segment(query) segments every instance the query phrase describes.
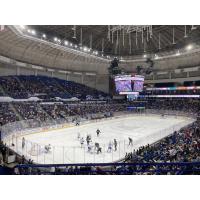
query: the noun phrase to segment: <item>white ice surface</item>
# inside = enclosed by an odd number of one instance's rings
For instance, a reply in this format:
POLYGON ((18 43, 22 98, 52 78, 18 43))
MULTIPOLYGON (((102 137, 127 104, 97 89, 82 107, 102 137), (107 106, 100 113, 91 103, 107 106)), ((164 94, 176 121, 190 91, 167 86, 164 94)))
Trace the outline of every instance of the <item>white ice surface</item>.
POLYGON ((17 145, 15 144, 16 151, 20 154, 24 154, 26 158, 30 158, 34 160, 34 162, 44 164, 50 164, 54 163, 58 164, 65 163, 87 163, 112 162, 123 158, 126 152, 129 152, 140 147, 140 146, 153 143, 186 125, 194 121, 193 119, 182 117, 167 117, 163 118, 159 115, 152 115, 140 116, 134 115, 128 117, 126 116, 121 118, 104 121, 82 125, 75 127, 71 127, 63 129, 54 130, 46 132, 36 133, 24 136, 26 140, 26 145, 24 149, 21 148, 21 136, 17 140, 17 145), (80 147, 80 141, 77 139, 78 131, 85 140, 87 134, 91 135, 93 143, 98 142, 102 148, 102 153, 96 155, 96 152, 90 153, 87 150, 87 145, 83 148, 80 147), (114 137, 118 142, 118 150, 107 153, 107 150, 109 141, 113 141, 114 137), (35 147, 36 155, 31 155, 30 150, 33 143, 39 144, 35 147), (44 146, 49 144, 52 146, 51 152, 47 153, 44 152, 44 146), (128 137, 133 138, 133 146, 128 146, 128 137), (99 137, 96 136, 96 129, 99 128, 101 132, 99 137))

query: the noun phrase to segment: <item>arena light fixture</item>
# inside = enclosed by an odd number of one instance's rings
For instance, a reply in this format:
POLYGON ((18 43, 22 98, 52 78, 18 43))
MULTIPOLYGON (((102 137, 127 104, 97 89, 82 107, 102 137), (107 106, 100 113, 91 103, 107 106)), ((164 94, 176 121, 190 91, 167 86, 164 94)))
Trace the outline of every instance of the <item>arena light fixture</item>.
MULTIPOLYGON (((30 37, 30 35, 39 35, 39 38, 37 39, 43 40, 41 39, 46 39, 46 34, 42 33, 38 33, 36 30, 30 29, 26 26, 22 25, 17 25, 19 26, 14 26, 17 31, 21 34, 26 35, 30 37), (25 29, 26 33, 26 34, 21 30, 20 32, 18 28, 25 29), (28 33, 30 34, 27 34, 28 33)), ((95 56, 99 56, 100 54, 101 53, 97 51, 93 51, 91 48, 86 47, 85 52, 89 54, 94 54, 95 56)), ((51 42, 55 42, 55 44, 64 46, 64 42, 56 37, 52 37, 51 39, 51 42)), ((71 43, 71 47, 74 48, 75 48, 79 51, 83 51, 84 47, 82 47, 82 43, 78 44, 80 45, 75 45, 71 43)), ((107 57, 103 55, 101 56, 105 57, 104 60, 107 57)), ((37 38, 33 37, 35 41, 35 39, 37 38)), ((46 41, 46 42, 50 42, 50 41, 46 41)))
POLYGON ((86 47, 83 48, 84 51, 88 51, 88 48, 86 47))
POLYGON ((20 28, 24 30, 25 29, 27 28, 23 25, 20 25, 20 28))
MULTIPOLYGON (((137 46, 137 41, 139 38, 138 36, 141 32, 142 37, 141 39, 143 44, 144 38, 145 40, 144 35, 148 36, 147 37, 147 41, 151 38, 152 38, 153 33, 152 29, 152 25, 108 25, 108 36, 107 36, 109 41, 112 41, 113 44, 114 33, 116 33, 117 37, 117 44, 118 42, 118 33, 122 31, 123 33, 123 45, 124 43, 124 35, 125 33, 129 35, 129 38, 131 33, 135 32, 136 36, 136 44, 137 46)), ((129 40, 129 46, 130 44, 130 38, 129 40)))
POLYGON ((31 30, 31 34, 34 35, 36 35, 36 31, 35 30, 31 30))
POLYGON ((70 44, 71 48, 73 45, 71 42, 70 44))
POLYGON ((145 54, 142 56, 145 58, 148 56, 145 54))
POLYGON ((98 55, 98 51, 93 51, 94 56, 95 55, 98 55))
POLYGON ((70 43, 67 41, 65 41, 64 44, 67 45, 70 43))
POLYGON ((186 47, 187 50, 191 50, 193 47, 191 44, 186 47))

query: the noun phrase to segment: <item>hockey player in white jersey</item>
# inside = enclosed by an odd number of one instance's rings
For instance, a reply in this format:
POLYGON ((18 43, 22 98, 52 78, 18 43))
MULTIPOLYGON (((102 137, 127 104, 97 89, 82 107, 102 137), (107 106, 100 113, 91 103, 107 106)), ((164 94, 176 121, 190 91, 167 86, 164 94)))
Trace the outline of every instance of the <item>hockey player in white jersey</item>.
POLYGON ((83 137, 80 139, 81 149, 84 145, 84 139, 83 137))
POLYGON ((92 153, 92 144, 91 143, 87 145, 88 151, 90 153, 92 153))
POLYGON ((110 141, 108 145, 108 149, 107 151, 109 154, 112 150, 112 142, 110 141))
POLYGON ((81 136, 79 132, 78 131, 77 138, 79 141, 81 137, 81 136))
POLYGON ((89 154, 90 153, 94 153, 94 143, 92 142, 90 142, 88 146, 87 146, 89 154))

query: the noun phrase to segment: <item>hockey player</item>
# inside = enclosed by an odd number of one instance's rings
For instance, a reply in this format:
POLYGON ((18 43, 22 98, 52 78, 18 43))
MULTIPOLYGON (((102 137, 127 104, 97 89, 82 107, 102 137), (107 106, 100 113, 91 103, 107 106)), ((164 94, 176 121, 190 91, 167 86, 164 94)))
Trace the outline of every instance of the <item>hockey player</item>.
POLYGON ((81 137, 79 132, 78 131, 77 138, 79 140, 80 140, 80 136, 81 137))
POLYGON ((108 145, 108 149, 107 151, 109 154, 112 150, 112 142, 110 141, 108 145))
POLYGON ((92 148, 93 148, 92 144, 88 144, 87 146, 89 154, 90 153, 92 153, 92 148))
POLYGON ((132 146, 133 145, 133 141, 132 138, 129 137, 128 140, 129 138, 129 147, 131 145, 132 146))
POLYGON ((115 149, 113 150, 117 151, 117 141, 118 140, 114 139, 114 147, 115 149))
POLYGON ((51 145, 49 144, 47 145, 45 145, 45 151, 46 153, 50 152, 51 148, 51 145))
POLYGON ((88 147, 88 151, 89 153, 93 153, 94 151, 94 145, 92 141, 91 141, 89 145, 86 147, 88 147))
POLYGON ((91 145, 89 144, 88 146, 87 144, 88 152, 91 152, 91 145))
POLYGON ((83 137, 80 139, 81 149, 84 145, 84 139, 83 137))
POLYGON ((97 150, 97 154, 102 153, 102 148, 99 146, 97 150))
POLYGON ((91 141, 91 136, 89 135, 87 135, 86 140, 88 146, 91 141))
POLYGON ((97 134, 97 138, 101 132, 98 128, 96 131, 97 134))
POLYGON ((22 141, 22 149, 24 149, 25 145, 25 138, 23 136, 22 141))
POLYGON ((99 143, 96 142, 95 145, 95 150, 98 150, 99 146, 100 147, 99 143))

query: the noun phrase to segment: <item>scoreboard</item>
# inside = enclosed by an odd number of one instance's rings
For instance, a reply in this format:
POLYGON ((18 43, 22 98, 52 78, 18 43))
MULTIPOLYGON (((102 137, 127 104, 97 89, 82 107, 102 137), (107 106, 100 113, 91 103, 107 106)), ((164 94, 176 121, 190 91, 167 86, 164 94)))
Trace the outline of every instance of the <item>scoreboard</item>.
POLYGON ((115 81, 115 85, 116 93, 119 94, 134 94, 134 95, 138 94, 143 91, 144 77, 145 76, 137 75, 122 75, 118 76, 115 76, 114 81, 115 81))

